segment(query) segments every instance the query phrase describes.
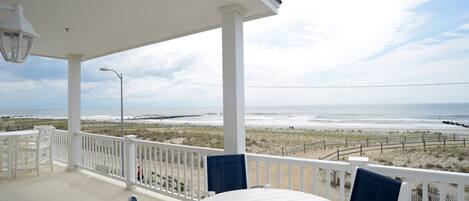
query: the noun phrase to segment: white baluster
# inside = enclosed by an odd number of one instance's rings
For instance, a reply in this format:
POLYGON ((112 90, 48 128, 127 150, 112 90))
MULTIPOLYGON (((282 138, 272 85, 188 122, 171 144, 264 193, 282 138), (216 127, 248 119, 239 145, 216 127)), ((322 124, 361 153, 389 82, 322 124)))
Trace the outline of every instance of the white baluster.
POLYGON ((153 182, 153 172, 155 172, 155 179, 156 177, 156 168, 154 168, 154 157, 156 157, 156 155, 154 153, 154 148, 153 146, 149 146, 149 151, 150 159, 149 157, 150 165, 149 163, 150 171, 150 188, 152 188, 157 185, 153 182))
POLYGON ((256 160, 255 163, 256 177, 256 185, 259 185, 260 176, 259 175, 259 160, 256 160))
POLYGON ((188 186, 187 180, 188 182, 187 177, 187 166, 188 168, 187 159, 187 153, 188 152, 184 151, 184 197, 187 197, 188 193, 187 195, 187 189, 189 185, 188 186))
POLYGON ((123 163, 125 162, 122 154, 123 152, 122 147, 124 146, 123 142, 119 142, 118 144, 117 151, 117 164, 118 172, 121 177, 124 177, 123 171, 124 171, 123 167, 123 163))
POLYGON ((345 180, 345 171, 340 171, 340 199, 339 197, 340 201, 344 201, 345 199, 345 186, 344 188, 345 180))
POLYGON ((330 201, 331 198, 331 193, 332 189, 330 184, 331 182, 331 174, 330 170, 326 169, 325 171, 326 177, 326 183, 327 197, 330 201))
POLYGON ((440 185, 440 190, 439 188, 440 196, 440 201, 445 201, 446 199, 446 185, 448 184, 441 182, 440 185))
POLYGON ((268 161, 266 161, 266 174, 267 184, 270 184, 271 182, 271 177, 270 166, 270 162, 268 161))
POLYGON ((317 183, 319 169, 314 167, 312 167, 312 188, 313 194, 318 194, 318 181, 317 183))
POLYGON ((288 164, 288 189, 292 189, 292 168, 291 164, 288 164))
POLYGON ((93 159, 92 152, 92 140, 90 136, 88 136, 87 139, 87 147, 88 151, 87 156, 87 167, 89 170, 92 166, 93 159))
POLYGON ((165 181, 164 182, 163 175, 163 157, 162 155, 163 149, 161 146, 159 149, 159 167, 160 183, 160 190, 163 190, 164 189, 163 185, 165 181))
POLYGON ((191 199, 194 199, 194 182, 193 178, 194 170, 194 153, 190 152, 190 160, 191 168, 190 172, 191 174, 190 178, 191 182, 189 183, 191 183, 190 187, 191 195, 191 199))
POLYGON ((201 181, 200 183, 201 179, 200 160, 200 154, 198 153, 196 153, 197 158, 196 162, 197 160, 197 180, 198 194, 198 198, 200 201, 201 197, 201 189, 200 185, 201 181))
POLYGON ((174 171, 175 169, 175 155, 174 157, 175 153, 175 150, 172 150, 171 153, 172 153, 171 156, 171 174, 172 180, 171 178, 172 184, 172 192, 175 193, 175 177, 176 179, 174 171))
POLYGON ((119 142, 117 141, 113 141, 111 149, 112 165, 112 172, 114 176, 119 176, 119 174, 117 174, 118 170, 117 169, 117 149, 116 149, 118 145, 119 142))
POLYGON ((149 145, 145 144, 142 143, 143 148, 144 152, 144 154, 142 158, 143 159, 143 163, 144 169, 143 168, 144 174, 144 183, 146 186, 150 186, 151 174, 150 163, 149 158, 150 152, 149 145))
MULTIPOLYGON (((84 168, 88 168, 88 154, 87 150, 88 142, 88 136, 82 136, 83 140, 82 147, 83 145, 83 153, 81 157, 81 158, 83 161, 83 166, 84 168)), ((57 147, 58 146, 54 147, 57 148, 57 147)))
POLYGON ((110 145, 109 144, 113 141, 109 140, 108 141, 104 141, 106 142, 105 144, 105 148, 106 162, 106 166, 108 170, 107 174, 110 174, 112 170, 111 165, 110 149, 110 145))
POLYGON ((278 163, 277 172, 277 176, 278 188, 282 188, 282 180, 281 163, 278 163))
POLYGON ((165 167, 166 183, 166 191, 169 192, 168 189, 169 191, 169 178, 168 171, 169 167, 168 162, 169 162, 168 158, 169 158, 168 154, 169 150, 167 149, 165 149, 165 167))
POLYGON ((300 191, 304 192, 304 166, 299 167, 301 168, 300 171, 300 191))
POLYGON ((458 185, 458 201, 463 201, 465 200, 464 195, 465 197, 465 185, 461 183, 459 184, 458 185))
POLYGON ((158 185, 158 180, 159 182, 158 175, 158 151, 156 146, 153 146, 153 150, 154 162, 154 171, 155 177, 154 188, 157 189, 158 185))
POLYGON ((92 163, 90 169, 90 170, 94 170, 94 169, 96 165, 97 157, 97 153, 96 140, 93 138, 91 138, 92 148, 92 163))
POLYGON ((180 161, 181 161, 180 158, 181 155, 179 150, 175 153, 177 153, 177 158, 176 156, 177 164, 177 180, 176 182, 177 192, 179 196, 181 195, 180 188, 180 161))
POLYGON ((152 177, 153 179, 152 172, 152 167, 151 156, 152 158, 151 151, 151 147, 148 143, 147 145, 145 145, 147 151, 146 158, 147 172, 147 179, 148 185, 151 189, 152 181, 152 177))
POLYGON ((207 157, 205 156, 203 157, 202 158, 203 162, 200 164, 204 164, 204 167, 202 173, 203 171, 203 191, 204 193, 208 192, 208 188, 207 175, 207 157))

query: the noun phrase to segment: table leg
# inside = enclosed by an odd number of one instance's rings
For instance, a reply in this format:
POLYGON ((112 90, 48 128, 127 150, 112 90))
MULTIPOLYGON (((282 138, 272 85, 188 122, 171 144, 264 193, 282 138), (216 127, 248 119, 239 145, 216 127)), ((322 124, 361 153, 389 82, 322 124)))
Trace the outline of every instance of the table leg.
POLYGON ((7 142, 5 141, 2 142, 2 139, 0 139, 0 144, 1 142, 0 147, 0 174, 4 173, 3 172, 3 162, 4 152, 3 147, 5 146, 2 144, 7 142))
POLYGON ((12 151, 13 147, 12 145, 12 141, 11 139, 7 139, 7 143, 8 151, 7 149, 8 154, 7 152, 8 158, 8 165, 7 170, 8 180, 11 180, 12 172, 13 165, 12 164, 13 159, 12 158, 12 154, 13 156, 12 151))
POLYGON ((18 161, 18 150, 19 152, 18 148, 19 146, 18 141, 16 136, 14 142, 15 144, 14 151, 12 155, 14 155, 14 161, 13 159, 15 166, 14 164, 13 173, 14 173, 13 176, 15 179, 17 176, 17 172, 19 164, 18 161))

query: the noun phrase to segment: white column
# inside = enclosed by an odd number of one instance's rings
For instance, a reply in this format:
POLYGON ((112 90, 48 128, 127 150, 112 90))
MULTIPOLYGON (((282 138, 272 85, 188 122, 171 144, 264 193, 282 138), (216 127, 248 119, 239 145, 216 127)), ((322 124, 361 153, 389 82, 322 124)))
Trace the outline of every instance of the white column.
POLYGON ((126 188, 127 190, 131 190, 134 189, 133 183, 134 184, 135 183, 136 165, 136 160, 135 155, 136 153, 134 140, 136 139, 136 135, 128 135, 124 136, 125 140, 124 153, 124 168, 125 172, 126 188))
POLYGON ((237 4, 234 4, 222 7, 219 10, 222 16, 222 43, 223 65, 223 100, 224 130, 224 149, 226 154, 245 153, 245 126, 244 81, 244 69, 243 46, 243 16, 246 10, 237 4))
POLYGON ((69 135, 68 142, 68 162, 67 171, 75 171, 79 162, 79 147, 78 132, 80 132, 81 102, 81 60, 82 56, 75 54, 67 54, 68 64, 68 131, 69 135))

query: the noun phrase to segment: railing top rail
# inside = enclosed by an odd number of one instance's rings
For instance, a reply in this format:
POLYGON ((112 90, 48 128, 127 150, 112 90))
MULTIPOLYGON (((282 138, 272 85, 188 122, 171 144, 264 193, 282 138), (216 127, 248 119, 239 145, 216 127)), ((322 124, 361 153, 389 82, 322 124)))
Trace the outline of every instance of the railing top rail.
POLYGON ((186 145, 172 144, 159 142, 144 140, 137 139, 133 141, 137 142, 135 143, 145 144, 149 144, 162 147, 169 149, 181 150, 191 152, 202 153, 210 155, 217 155, 225 153, 223 149, 219 149, 203 147, 199 147, 186 145))
POLYGON ((107 135, 95 134, 91 133, 79 132, 79 134, 85 136, 89 136, 97 138, 106 139, 111 139, 115 141, 119 141, 123 142, 125 139, 122 137, 111 136, 107 135))
POLYGON ((368 164, 367 166, 371 171, 375 171, 382 174, 390 176, 402 177, 407 178, 411 180, 433 182, 443 182, 455 184, 462 184, 469 185, 469 174, 467 173, 452 172, 446 171, 435 170, 412 168, 402 167, 388 166, 372 164, 368 164))
POLYGON ((68 134, 68 130, 55 129, 54 132, 56 132, 64 134, 68 134))
POLYGON ((348 171, 349 166, 349 162, 330 161, 311 159, 307 159, 292 157, 285 157, 279 156, 265 155, 249 153, 246 153, 247 158, 253 160, 266 161, 274 163, 285 163, 295 165, 309 166, 313 166, 321 168, 335 170, 344 171, 348 171))

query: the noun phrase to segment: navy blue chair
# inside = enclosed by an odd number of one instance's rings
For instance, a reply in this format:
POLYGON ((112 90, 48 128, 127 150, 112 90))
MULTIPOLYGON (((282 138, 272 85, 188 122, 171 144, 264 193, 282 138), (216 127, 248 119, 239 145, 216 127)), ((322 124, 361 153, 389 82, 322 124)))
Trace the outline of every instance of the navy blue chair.
POLYGON ((129 201, 138 201, 138 199, 135 195, 131 195, 128 200, 129 201))
POLYGON ((407 182, 401 182, 392 178, 375 173, 361 168, 357 168, 350 198, 350 201, 407 201, 409 197, 407 193, 409 191, 407 182))
POLYGON ((226 155, 208 156, 206 161, 207 163, 207 190, 216 194, 228 191, 244 189, 247 189, 248 185, 247 183, 246 160, 244 154, 236 154, 232 155, 226 155))

